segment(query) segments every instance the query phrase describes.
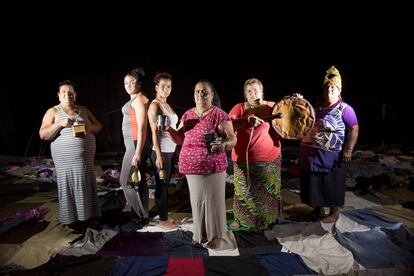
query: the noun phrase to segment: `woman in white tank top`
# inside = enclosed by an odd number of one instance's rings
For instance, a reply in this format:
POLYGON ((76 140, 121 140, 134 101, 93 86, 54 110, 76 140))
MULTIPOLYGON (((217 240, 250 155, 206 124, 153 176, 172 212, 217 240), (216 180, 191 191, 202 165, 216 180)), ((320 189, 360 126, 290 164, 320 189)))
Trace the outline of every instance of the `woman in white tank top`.
POLYGON ((156 94, 156 98, 152 101, 148 110, 148 117, 151 129, 153 145, 151 156, 151 161, 154 167, 154 177, 156 186, 155 197, 155 203, 159 213, 160 227, 167 229, 174 229, 179 227, 173 220, 168 219, 168 186, 170 181, 173 164, 175 149, 176 145, 173 141, 169 133, 161 130, 157 124, 157 117, 160 115, 166 116, 169 123, 169 127, 176 129, 178 119, 177 115, 166 101, 171 92, 172 86, 172 79, 170 73, 158 73, 154 78, 156 94))

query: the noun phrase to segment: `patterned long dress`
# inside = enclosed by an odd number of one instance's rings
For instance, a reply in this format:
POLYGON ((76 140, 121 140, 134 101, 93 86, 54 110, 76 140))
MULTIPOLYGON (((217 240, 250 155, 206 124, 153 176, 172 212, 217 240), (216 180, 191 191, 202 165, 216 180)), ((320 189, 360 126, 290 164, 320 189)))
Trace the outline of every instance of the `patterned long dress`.
POLYGON ((234 193, 235 193, 233 205, 234 217, 242 226, 249 227, 253 227, 259 229, 264 229, 277 221, 280 211, 281 164, 282 160, 281 154, 275 161, 249 163, 248 169, 245 163, 234 162, 234 193), (247 169, 249 172, 250 181, 248 181, 247 169))
MULTIPOLYGON (((96 148, 95 136, 90 133, 83 137, 74 137, 71 128, 63 128, 55 139, 51 144, 51 152, 57 174, 57 179, 59 206, 59 219, 62 224, 69 224, 78 220, 84 221, 92 217, 97 217, 101 215, 98 204, 94 160, 96 148)), ((60 106, 56 106, 59 121, 68 118, 75 119, 90 124, 90 122, 84 109, 80 106, 80 111, 78 115, 74 116, 69 115, 62 110, 60 106)))

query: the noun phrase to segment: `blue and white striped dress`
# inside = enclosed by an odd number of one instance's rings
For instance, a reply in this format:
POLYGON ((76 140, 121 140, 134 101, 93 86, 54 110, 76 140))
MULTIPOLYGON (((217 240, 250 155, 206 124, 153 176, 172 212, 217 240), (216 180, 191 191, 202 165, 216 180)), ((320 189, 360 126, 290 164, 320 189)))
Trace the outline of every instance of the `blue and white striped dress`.
MULTIPOLYGON (((97 199, 96 179, 95 174, 94 160, 96 148, 95 136, 90 133, 83 137, 74 137, 71 128, 63 128, 51 144, 51 152, 57 174, 58 197, 59 203, 59 219, 62 224, 69 224, 78 220, 84 221, 92 217, 96 217, 100 216, 100 212, 97 199)), ((62 110, 60 106, 56 106, 58 116, 58 120, 63 120, 66 118, 76 119, 85 122, 85 124, 91 124, 83 107, 79 106, 80 111, 78 115, 73 116, 69 115, 62 110)))

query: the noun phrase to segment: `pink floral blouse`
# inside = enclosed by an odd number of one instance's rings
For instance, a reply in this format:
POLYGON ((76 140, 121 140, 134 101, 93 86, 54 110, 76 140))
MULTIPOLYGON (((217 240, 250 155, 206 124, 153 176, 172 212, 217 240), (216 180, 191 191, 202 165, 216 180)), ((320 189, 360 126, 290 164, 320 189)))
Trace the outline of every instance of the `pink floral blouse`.
POLYGON ((226 153, 221 153, 209 154, 207 148, 204 138, 205 133, 218 132, 218 126, 222 123, 230 120, 228 114, 218 107, 214 107, 212 111, 200 118, 195 114, 194 109, 190 109, 182 116, 181 121, 183 124, 184 135, 185 135, 179 157, 179 172, 183 174, 204 174, 219 173, 225 171, 227 167, 227 160, 226 153))

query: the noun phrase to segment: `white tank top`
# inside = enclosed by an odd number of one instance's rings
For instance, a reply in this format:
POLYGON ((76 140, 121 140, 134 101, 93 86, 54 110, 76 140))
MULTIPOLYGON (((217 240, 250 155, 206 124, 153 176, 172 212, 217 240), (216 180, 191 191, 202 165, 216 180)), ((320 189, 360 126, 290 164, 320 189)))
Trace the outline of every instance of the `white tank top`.
MULTIPOLYGON (((158 131, 159 136, 159 140, 161 152, 168 153, 176 152, 175 151, 176 145, 173 140, 171 136, 168 132, 164 131, 158 131)), ((177 128, 178 118, 177 114, 175 112, 171 113, 170 113, 165 109, 164 104, 159 101, 155 99, 155 100, 152 101, 155 102, 160 106, 162 111, 162 115, 168 116, 170 124, 169 126, 175 129, 177 128)))

